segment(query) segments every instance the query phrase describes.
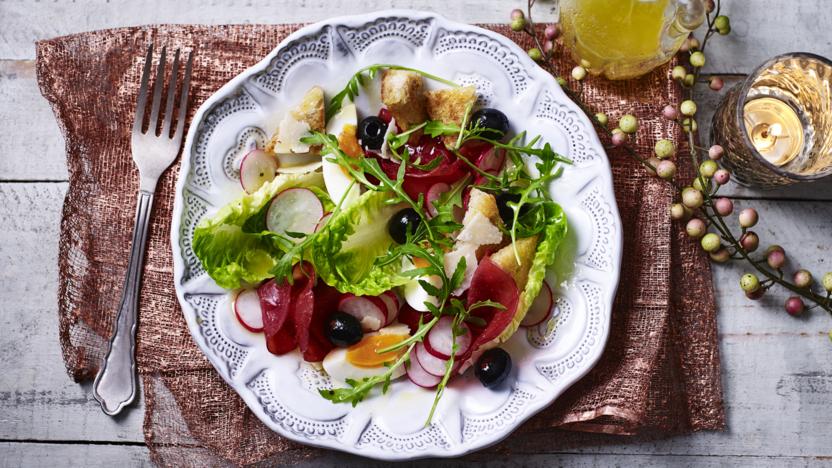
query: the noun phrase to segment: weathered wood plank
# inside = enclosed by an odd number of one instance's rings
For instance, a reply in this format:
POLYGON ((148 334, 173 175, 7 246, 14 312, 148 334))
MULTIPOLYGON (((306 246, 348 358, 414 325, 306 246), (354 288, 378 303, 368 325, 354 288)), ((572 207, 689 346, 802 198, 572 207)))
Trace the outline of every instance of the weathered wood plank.
POLYGON ((53 114, 47 102, 41 95, 36 82, 34 61, 28 60, 24 61, 0 60, 0 156, 0 180, 65 180, 67 176, 64 152, 64 142, 53 114))
MULTIPOLYGON (((696 455, 832 456, 827 422, 832 418, 832 367, 832 346, 824 334, 832 325, 828 316, 813 314, 806 320, 791 319, 780 312, 779 300, 774 305, 746 300, 734 286, 739 270, 717 270, 723 364, 730 433, 701 434, 658 441, 635 443, 623 438, 619 444, 580 448, 580 452, 600 454, 635 454, 646 453, 696 455)), ((0 184, 0 259, 4 264, 0 279, 7 287, 0 291, 1 318, 5 333, 0 334, 0 357, 6 364, 0 387, 0 440, 124 441, 141 441, 141 407, 129 413, 125 419, 114 420, 104 415, 89 394, 89 388, 76 386, 65 374, 58 345, 55 296, 58 223, 65 184, 0 184)), ((785 203, 757 202, 762 214, 759 232, 766 237, 775 225, 794 245, 784 241, 785 249, 801 249, 801 257, 816 273, 827 267, 831 230, 827 203, 785 203)))
MULTIPOLYGON (((568 466, 578 468, 588 468, 600 466, 639 466, 647 468, 672 466, 682 468, 695 467, 716 468, 725 466, 742 467, 777 467, 788 468, 825 466, 828 461, 817 457, 802 457, 749 455, 735 456, 632 454, 598 454, 564 453, 558 454, 497 456, 491 454, 486 457, 475 456, 463 462, 455 460, 424 460, 400 465, 411 467, 431 467, 440 468, 466 466, 547 468, 554 466, 568 466)), ((63 444, 4 442, 0 444, 0 466, 25 466, 35 468, 49 468, 66 466, 103 467, 151 467, 148 449, 142 446, 63 444)), ((295 465, 299 468, 326 466, 336 466, 348 468, 366 468, 386 467, 390 464, 328 451, 324 456, 295 465)))
POLYGON ((69 379, 63 365, 58 337, 57 308, 57 263, 59 223, 66 183, 47 184, 0 184, 0 267, 0 283, 4 286, 0 292, 0 325, 4 331, 0 335, 0 361, 4 362, 0 388, 0 439, 141 441, 142 407, 137 408, 117 419, 107 418, 91 395, 90 385, 78 386, 69 379))

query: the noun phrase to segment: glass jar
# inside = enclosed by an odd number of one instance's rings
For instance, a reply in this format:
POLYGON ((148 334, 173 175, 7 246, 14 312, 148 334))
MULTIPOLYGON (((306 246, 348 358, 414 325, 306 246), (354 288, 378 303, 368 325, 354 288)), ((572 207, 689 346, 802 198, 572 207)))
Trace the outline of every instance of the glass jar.
POLYGON ((705 19, 705 9, 704 0, 560 0, 560 18, 565 46, 571 53, 575 61, 587 67, 592 74, 603 74, 610 79, 626 79, 640 76, 669 61, 692 31, 699 27, 705 19))

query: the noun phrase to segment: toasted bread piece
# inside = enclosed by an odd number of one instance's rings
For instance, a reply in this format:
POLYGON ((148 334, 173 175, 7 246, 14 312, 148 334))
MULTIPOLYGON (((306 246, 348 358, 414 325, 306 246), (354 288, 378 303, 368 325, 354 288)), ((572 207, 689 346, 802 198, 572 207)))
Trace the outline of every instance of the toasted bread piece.
MULTIPOLYGON (((437 120, 447 124, 461 125, 466 111, 469 106, 473 106, 477 98, 476 90, 474 86, 469 85, 464 87, 442 89, 426 92, 427 104, 427 113, 432 120, 437 120)), ((451 146, 456 143, 457 137, 453 135, 446 135, 444 138, 446 145, 451 146)))
POLYGON ((513 248, 510 243, 490 256, 491 260, 495 262, 499 267, 511 275, 520 291, 524 291, 528 278, 528 274, 537 250, 538 236, 534 236, 526 238, 517 239, 516 246, 521 263, 519 265, 513 248))
POLYGON ((492 195, 473 187, 470 191, 468 205, 463 221, 463 225, 467 225, 471 222, 471 218, 475 213, 479 212, 491 221, 494 225, 499 227, 502 223, 496 203, 496 198, 492 195))
POLYGON ((310 150, 309 146, 292 141, 297 139, 300 132, 298 128, 308 126, 307 130, 324 131, 325 125, 325 104, 323 88, 314 86, 306 92, 299 104, 286 115, 266 145, 265 150, 272 153, 305 152, 310 150), (281 129, 286 133, 291 135, 281 135, 281 129))
POLYGON ((404 131, 414 125, 419 125, 427 119, 425 107, 424 85, 422 76, 417 73, 403 70, 385 70, 382 75, 381 92, 381 99, 390 112, 396 123, 404 131))

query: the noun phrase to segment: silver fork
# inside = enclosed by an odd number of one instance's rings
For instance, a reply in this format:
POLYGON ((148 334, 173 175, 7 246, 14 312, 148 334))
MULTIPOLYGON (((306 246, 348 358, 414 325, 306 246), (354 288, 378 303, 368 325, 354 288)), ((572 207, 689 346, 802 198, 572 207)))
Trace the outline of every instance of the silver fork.
POLYGON ((160 134, 156 134, 164 82, 166 61, 166 47, 162 49, 153 88, 152 104, 147 132, 142 130, 148 94, 148 86, 154 49, 151 44, 148 48, 142 75, 131 139, 132 155, 140 176, 137 206, 126 278, 116 321, 107 353, 93 384, 93 394, 105 413, 112 416, 117 414, 135 399, 137 387, 135 355, 135 336, 137 320, 137 307, 144 255, 155 189, 158 179, 176 158, 181 146, 186 113, 193 57, 189 54, 181 87, 176 127, 172 136, 170 132, 173 119, 180 51, 176 49, 168 87, 165 111, 160 134))

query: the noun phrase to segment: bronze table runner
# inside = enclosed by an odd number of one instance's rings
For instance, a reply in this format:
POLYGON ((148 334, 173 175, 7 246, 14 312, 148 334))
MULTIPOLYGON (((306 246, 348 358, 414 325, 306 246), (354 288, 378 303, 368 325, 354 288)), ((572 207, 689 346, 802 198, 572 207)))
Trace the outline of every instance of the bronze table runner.
MULTIPOLYGON (((258 61, 299 25, 178 26, 167 25, 90 32, 38 42, 37 75, 42 92, 51 104, 66 141, 69 187, 62 216, 59 263, 60 339, 68 372, 77 381, 90 380, 97 372, 114 319, 123 282, 133 218, 137 175, 130 153, 130 133, 143 58, 148 42, 195 51, 190 114, 223 84, 258 61)), ((623 265, 607 347, 597 366, 548 408, 499 445, 485 451, 507 453, 551 452, 571 446, 621 441, 620 437, 574 434, 557 428, 613 434, 677 433, 724 428, 714 297, 708 260, 669 219, 670 189, 666 184, 647 175, 640 165, 619 151, 609 151, 624 237, 623 265)), ((144 433, 153 461, 161 465, 202 466, 229 463, 287 463, 316 456, 324 450, 298 446, 267 429, 220 378, 192 341, 174 293, 169 235, 174 185, 178 172, 178 163, 159 180, 140 301, 137 356, 146 402, 144 433)), ((659 117, 662 106, 679 101, 680 91, 668 77, 669 65, 637 80, 616 83, 592 77, 583 83, 583 96, 595 109, 607 112, 614 123, 624 109, 640 117, 639 153, 649 155, 657 138, 670 138, 681 147, 677 161, 683 174, 692 170, 678 128, 659 117)), ((529 40, 501 25, 484 25, 529 47, 529 40)), ((566 77, 573 63, 559 53, 554 60, 566 77)))

